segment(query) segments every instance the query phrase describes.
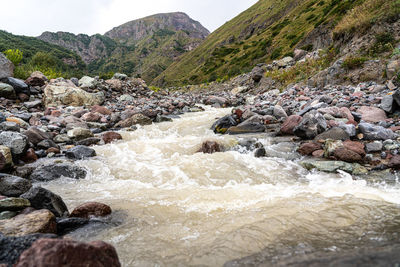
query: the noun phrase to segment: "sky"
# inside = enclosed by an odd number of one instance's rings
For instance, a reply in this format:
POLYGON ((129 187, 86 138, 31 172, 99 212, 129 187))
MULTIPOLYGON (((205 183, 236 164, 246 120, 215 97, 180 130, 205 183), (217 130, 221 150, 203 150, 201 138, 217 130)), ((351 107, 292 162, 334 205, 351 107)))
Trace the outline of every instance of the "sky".
POLYGON ((32 36, 38 36, 45 31, 62 31, 71 32, 76 34, 81 33, 92 35, 98 33, 103 34, 107 31, 126 22, 158 13, 174 12, 178 11, 187 13, 193 19, 198 21, 209 30, 212 32, 237 15, 257 2, 259 0, 0 0, 2 12, 0 18, 0 29, 5 30, 14 34, 32 36))

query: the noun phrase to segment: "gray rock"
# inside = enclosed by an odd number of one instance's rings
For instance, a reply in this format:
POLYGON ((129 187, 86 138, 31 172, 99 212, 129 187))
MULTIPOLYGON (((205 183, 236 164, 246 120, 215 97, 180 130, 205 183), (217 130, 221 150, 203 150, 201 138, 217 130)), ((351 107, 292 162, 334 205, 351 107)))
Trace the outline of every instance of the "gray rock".
POLYGON ((0 131, 7 131, 20 132, 20 128, 19 124, 18 124, 14 122, 9 122, 8 121, 0 123, 0 131))
POLYGON ((355 137, 357 133, 355 125, 351 124, 346 124, 342 122, 341 122, 338 127, 342 129, 351 137, 355 137))
POLYGON ((76 142, 77 145, 89 146, 98 144, 101 140, 100 138, 94 137, 89 137, 91 138, 87 138, 76 142))
POLYGON ((32 127, 25 131, 24 134, 32 144, 36 145, 42 141, 47 139, 51 139, 52 137, 53 136, 49 133, 45 132, 41 130, 36 127, 32 127))
POLYGON ((233 126, 228 129, 226 133, 232 135, 240 134, 253 133, 265 132, 266 128, 262 123, 255 121, 252 120, 253 117, 247 120, 236 126, 233 126))
POLYGON ((15 99, 16 97, 15 91, 13 87, 10 85, 5 83, 1 83, 0 81, 0 97, 3 97, 9 99, 15 99))
POLYGON ((58 164, 53 164, 40 166, 35 169, 30 176, 30 180, 43 181, 49 181, 61 178, 62 177, 67 177, 75 179, 81 179, 85 178, 87 173, 85 169, 69 163, 60 163, 58 164))
POLYGON ((360 132, 364 135, 364 139, 369 140, 380 140, 395 139, 399 136, 392 131, 392 130, 384 128, 384 127, 371 124, 367 123, 361 123, 358 125, 360 132))
POLYGON ((59 149, 59 147, 54 141, 50 139, 45 139, 47 140, 44 140, 38 143, 37 146, 38 148, 47 150, 47 149, 51 148, 55 148, 59 149))
POLYGON ((86 146, 80 145, 77 146, 72 148, 65 152, 65 154, 68 158, 73 159, 82 159, 96 156, 96 154, 95 150, 86 146))
POLYGON ((335 128, 330 129, 327 131, 322 133, 317 136, 316 136, 314 140, 324 140, 329 139, 336 140, 340 140, 344 141, 350 139, 350 137, 348 133, 344 130, 338 127, 333 127, 335 128))
POLYGON ((135 100, 135 98, 134 97, 127 94, 123 94, 125 95, 121 95, 118 99, 119 102, 131 102, 135 100))
POLYGON ((32 186, 31 182, 28 180, 20 177, 4 174, 0 174, 0 195, 2 195, 10 197, 18 197, 28 191, 32 186))
POLYGON ((11 61, 8 60, 6 56, 2 53, 0 51, 0 79, 6 78, 8 77, 12 77, 13 75, 14 70, 14 66, 11 61))
POLYGON ((79 87, 83 88, 84 89, 95 88, 95 87, 97 83, 95 79, 88 76, 86 76, 82 77, 79 81, 79 87))
POLYGON ((73 129, 68 131, 67 134, 69 138, 76 140, 82 140, 87 138, 92 137, 94 136, 92 132, 88 129, 82 128, 75 128, 73 129))
POLYGON ((29 200, 23 198, 19 198, 9 197, 11 198, 7 198, 0 200, 0 211, 17 211, 22 210, 30 206, 30 204, 29 200))
POLYGON ((89 223, 89 219, 83 218, 77 218, 71 217, 73 218, 57 218, 57 234, 60 235, 64 235, 85 225, 89 223))
POLYGON ((17 214, 18 216, 18 212, 12 211, 2 211, 4 212, 0 212, 0 220, 5 220, 10 219, 16 216, 17 214))
POLYGON ((3 82, 8 84, 12 86, 13 87, 16 94, 18 94, 22 93, 28 95, 30 95, 30 89, 28 85, 22 80, 11 77, 6 77, 8 78, 2 79, 3 82))
POLYGON ((128 79, 128 76, 125 74, 119 73, 115 73, 113 77, 113 79, 116 79, 123 80, 123 81, 128 79))
POLYGON ((69 80, 76 86, 79 86, 79 79, 74 77, 69 80))
POLYGON ((322 132, 326 131, 327 127, 327 123, 323 115, 315 111, 311 111, 305 115, 299 125, 294 128, 294 134, 299 137, 303 139, 314 139, 317 135, 322 133, 322 132))
POLYGON ((274 108, 273 114, 278 120, 281 119, 286 119, 288 116, 284 109, 280 106, 279 105, 275 105, 274 108))
POLYGON ((365 149, 367 153, 381 152, 380 151, 382 150, 383 146, 382 142, 378 141, 373 141, 375 142, 368 143, 366 144, 365 149))
POLYGON ((5 131, 0 133, 0 144, 1 144, 10 148, 12 154, 16 156, 20 155, 26 152, 26 151, 28 147, 28 139, 23 135, 19 133, 9 131, 5 131))
POLYGON ((28 108, 28 109, 33 108, 40 107, 42 105, 42 101, 40 100, 33 100, 35 101, 24 102, 24 106, 28 108))
POLYGON ((219 133, 224 134, 230 127, 238 125, 237 124, 237 123, 233 117, 231 116, 233 115, 227 115, 219 119, 212 125, 211 130, 215 131, 213 132, 215 133, 219 133))
POLYGON ((393 96, 391 95, 387 95, 385 96, 384 96, 381 102, 380 108, 381 107, 385 112, 389 113, 393 113, 398 107, 398 106, 394 100, 393 96))
POLYGON ((30 202, 32 207, 39 210, 42 209, 48 209, 57 217, 69 216, 69 213, 66 205, 60 196, 48 190, 41 187, 32 187, 29 191, 20 197, 26 199, 30 202))
POLYGON ((19 237, 5 236, 0 233, 0 264, 6 264, 6 266, 14 266, 21 254, 30 247, 36 240, 44 238, 58 238, 58 235, 48 234, 36 234, 19 237))
POLYGON ((257 83, 261 81, 260 80, 263 78, 265 71, 265 70, 260 67, 256 66, 258 67, 254 67, 250 74, 252 80, 257 83))

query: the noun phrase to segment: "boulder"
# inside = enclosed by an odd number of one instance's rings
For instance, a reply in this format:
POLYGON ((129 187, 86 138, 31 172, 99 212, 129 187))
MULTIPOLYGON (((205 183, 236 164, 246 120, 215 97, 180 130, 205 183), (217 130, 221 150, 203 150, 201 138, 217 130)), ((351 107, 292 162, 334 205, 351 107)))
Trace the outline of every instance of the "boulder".
POLYGON ((278 60, 274 62, 277 67, 280 68, 284 68, 294 65, 295 63, 294 59, 291 57, 284 57, 283 59, 279 60, 278 60))
POLYGON ((76 87, 72 84, 68 83, 64 81, 60 81, 48 84, 44 90, 44 95, 43 100, 45 107, 54 106, 64 105, 73 106, 87 106, 100 105, 104 102, 105 98, 104 94, 102 92, 94 93, 89 93, 81 89, 76 87))
POLYGON ((16 262, 22 253, 32 245, 36 240, 44 238, 58 238, 55 234, 34 234, 18 237, 10 237, 0 234, 0 265, 5 264, 8 266, 13 266, 16 262))
POLYGON ((60 217, 68 215, 68 210, 66 205, 60 196, 44 188, 40 187, 32 187, 29 191, 22 195, 21 194, 21 198, 24 198, 28 200, 33 208, 38 209, 46 209, 51 211, 56 217, 60 217))
POLYGON ((393 95, 385 95, 381 101, 381 105, 380 106, 384 111, 388 113, 392 113, 399 109, 399 107, 395 101, 394 100, 393 95))
POLYGON ((339 160, 352 163, 355 162, 360 162, 362 159, 362 157, 357 153, 344 147, 339 147, 341 148, 337 148, 334 152, 334 156, 339 160))
POLYGON ((215 131, 214 132, 214 133, 218 133, 225 134, 228 129, 229 128, 237 125, 237 123, 233 117, 232 115, 227 115, 219 119, 212 125, 211 130, 215 131))
POLYGON ((22 198, 17 198, 11 197, 9 198, 1 199, 0 202, 0 211, 19 211, 24 209, 30 206, 30 204, 29 200, 22 198))
POLYGON ((221 107, 226 107, 230 105, 231 104, 229 100, 228 99, 224 97, 214 96, 210 96, 205 100, 204 104, 209 105, 213 105, 217 104, 218 105, 221 107))
POLYGON ((19 133, 15 132, 7 131, 5 131, 0 133, 0 144, 10 148, 11 152, 13 156, 17 156, 21 155, 25 153, 28 147, 28 139, 23 135, 19 133))
POLYGON ((341 161, 329 161, 311 160, 307 160, 299 163, 305 168, 309 170, 316 169, 320 171, 333 173, 338 171, 339 170, 345 171, 346 172, 351 173, 354 175, 359 175, 368 173, 368 170, 364 167, 357 163, 353 163, 353 164, 341 161))
POLYGON ((361 114, 362 118, 365 122, 370 122, 375 123, 386 120, 387 118, 385 111, 379 108, 367 106, 361 106, 357 111, 357 113, 361 114))
POLYGON ((29 180, 19 177, 0 173, 0 195, 2 195, 10 197, 17 197, 27 192, 32 186, 31 182, 29 180))
POLYGON ((112 113, 109 109, 103 106, 96 105, 92 106, 91 111, 92 112, 101 113, 99 114, 106 115, 111 115, 112 113))
POLYGON ((3 170, 8 169, 13 166, 13 161, 11 151, 9 147, 0 145, 0 153, 2 156, 1 164, 2 168, 0 168, 1 169, 3 170))
POLYGON ((84 139, 76 142, 76 146, 77 145, 89 146, 98 144, 101 140, 100 138, 94 137, 91 137, 84 139))
POLYGON ((91 89, 95 88, 97 83, 96 81, 97 80, 93 78, 88 76, 83 76, 79 81, 78 83, 80 88, 87 89, 91 89))
POLYGON ((373 141, 375 142, 367 143, 366 146, 366 152, 369 153, 373 153, 382 151, 383 147, 383 143, 380 141, 373 141))
POLYGON ((254 116, 249 119, 239 124, 240 125, 230 127, 226 132, 228 134, 232 135, 250 133, 254 133, 265 132, 266 128, 263 124, 255 120, 259 116, 254 116))
POLYGON ((81 128, 77 127, 79 128, 74 128, 68 131, 67 134, 68 137, 75 140, 82 140, 91 137, 95 136, 94 135, 89 129, 83 128, 81 128))
POLYGON ((364 157, 366 154, 365 150, 365 146, 363 143, 355 141, 348 140, 342 143, 343 147, 354 152, 358 154, 362 157, 364 157))
POLYGON ((132 102, 136 99, 132 96, 127 94, 124 94, 122 95, 118 98, 119 103, 120 102, 132 102))
POLYGON ((51 181, 62 177, 66 177, 76 179, 81 179, 85 178, 87 173, 86 170, 70 163, 59 163, 55 164, 52 164, 39 166, 34 170, 30 176, 30 180, 41 181, 51 181))
POLYGON ((111 89, 115 91, 122 91, 123 87, 123 84, 121 80, 117 79, 109 79, 111 80, 106 80, 105 83, 108 84, 111 89))
POLYGON ((70 217, 89 218, 93 216, 96 217, 103 217, 108 215, 112 212, 111 208, 107 205, 102 203, 94 202, 89 202, 81 205, 77 207, 71 212, 70 217))
POLYGON ((20 133, 18 132, 20 132, 20 128, 19 124, 18 124, 14 122, 6 121, 1 123, 0 124, 0 131, 12 131, 20 133))
POLYGON ((1 83, 0 81, 0 97, 3 97, 9 99, 15 99, 16 97, 15 91, 13 87, 10 85, 5 83, 1 83))
POLYGON ((395 139, 399 136, 392 131, 392 130, 384 128, 385 127, 370 124, 368 123, 360 123, 358 126, 361 133, 362 133, 365 140, 380 140, 395 139))
POLYGON ((119 73, 115 73, 112 78, 115 79, 121 80, 123 81, 128 80, 128 76, 125 74, 119 73))
POLYGON ((32 127, 25 131, 24 134, 28 139, 29 142, 35 145, 36 145, 42 141, 48 139, 52 139, 52 135, 49 133, 45 132, 41 130, 36 127, 32 127))
POLYGON ((107 144, 112 143, 112 142, 117 140, 121 140, 123 139, 121 135, 119 133, 115 132, 107 132, 103 134, 102 138, 105 144, 107 144))
POLYGON ((254 67, 250 74, 252 80, 256 83, 260 82, 261 80, 264 76, 265 70, 262 68, 257 66, 255 67, 254 67))
POLYGON ((152 124, 152 120, 148 117, 144 115, 139 113, 140 114, 136 114, 127 119, 120 122, 115 125, 115 127, 119 127, 124 128, 130 127, 138 124, 143 126, 144 125, 150 125, 152 124))
POLYGON ((212 154, 217 152, 221 152, 222 151, 221 146, 218 142, 214 141, 205 141, 204 143, 203 141, 201 148, 196 152, 201 152, 207 154, 212 154))
POLYGON ((50 148, 56 148, 58 149, 59 147, 54 141, 50 139, 45 139, 47 140, 44 140, 38 143, 37 146, 39 149, 43 149, 46 150, 50 148))
POLYGON ((87 122, 100 122, 100 120, 104 117, 99 113, 93 112, 89 112, 82 115, 81 119, 87 122))
POLYGON ((294 52, 294 60, 297 61, 298 61, 307 55, 307 51, 300 49, 295 49, 294 52))
POLYGON ((96 154, 95 150, 86 146, 80 145, 78 145, 66 151, 65 154, 68 158, 73 159, 77 159, 79 160, 87 158, 96 156, 96 154))
POLYGON ((313 110, 304 115, 303 119, 297 127, 295 127, 294 131, 293 131, 295 135, 303 139, 314 139, 317 135, 322 133, 322 132, 326 131, 327 127, 327 123, 323 115, 313 110))
POLYGON ((295 128, 299 125, 302 120, 302 117, 297 115, 292 115, 288 117, 282 125, 280 131, 281 134, 286 135, 291 135, 295 134, 293 132, 295 128))
POLYGON ((64 235, 81 227, 89 223, 89 219, 83 218, 77 218, 71 217, 73 218, 56 218, 57 226, 57 234, 60 235, 64 235))
POLYGON ((0 79, 7 78, 7 77, 11 77, 15 74, 13 74, 14 70, 14 66, 12 62, 8 60, 6 56, 2 53, 0 51, 0 79))
POLYGON ((35 86, 40 87, 44 86, 48 80, 48 79, 44 74, 39 71, 36 71, 31 73, 30 77, 27 78, 27 80, 25 80, 25 83, 31 86, 35 86))
POLYGON ((309 143, 304 143, 299 147, 298 152, 302 155, 306 155, 306 156, 310 155, 314 152, 322 149, 322 145, 320 143, 312 142, 307 142, 309 143))
POLYGON ((392 168, 398 170, 400 169, 400 155, 394 155, 390 160, 388 166, 390 168, 392 168))
POLYGON ((348 133, 344 130, 338 127, 336 127, 329 129, 329 130, 322 133, 317 136, 316 136, 314 140, 318 141, 319 140, 325 140, 329 139, 336 140, 342 140, 342 141, 350 139, 350 137, 348 133))
POLYGON ((280 106, 279 105, 275 105, 274 107, 273 114, 278 120, 280 119, 284 119, 288 118, 288 116, 284 109, 280 106))
POLYGON ((97 241, 89 243, 84 243, 66 239, 40 239, 35 241, 30 248, 23 252, 15 266, 15 267, 32 266, 33 262, 35 267, 62 266, 75 266, 98 267, 120 267, 121 265, 119 261, 117 253, 114 247, 102 241, 97 241))
POLYGON ((47 210, 43 209, 27 214, 22 214, 7 220, 3 220, 0 226, 0 230, 4 235, 13 236, 22 236, 37 233, 56 233, 56 223, 54 214, 47 210))
POLYGON ((7 77, 9 78, 2 79, 3 82, 10 85, 14 88, 14 90, 17 95, 22 94, 24 94, 30 96, 30 89, 28 85, 22 80, 11 77, 7 77))
POLYGON ((400 69, 400 60, 391 60, 387 65, 386 69, 386 73, 387 77, 389 80, 396 76, 399 73, 400 69))

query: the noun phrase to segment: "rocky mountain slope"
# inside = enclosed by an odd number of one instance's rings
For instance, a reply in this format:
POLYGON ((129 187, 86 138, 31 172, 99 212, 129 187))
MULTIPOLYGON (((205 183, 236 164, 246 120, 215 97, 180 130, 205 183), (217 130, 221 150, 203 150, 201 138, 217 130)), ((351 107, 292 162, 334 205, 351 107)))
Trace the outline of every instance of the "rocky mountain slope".
POLYGON ((159 85, 175 85, 199 83, 213 81, 219 78, 229 78, 251 70, 253 66, 259 63, 266 63, 289 55, 293 56, 294 49, 299 48, 310 51, 318 49, 331 47, 336 44, 339 48, 354 35, 362 35, 372 26, 381 22, 398 20, 400 12, 400 2, 396 0, 342 0, 284 0, 280 1, 270 0, 261 0, 254 5, 212 33, 198 48, 186 54, 177 62, 173 64, 153 82, 159 85))
POLYGON ((104 36, 99 34, 91 36, 82 34, 76 35, 70 33, 60 32, 54 33, 46 32, 37 38, 44 41, 62 46, 78 53, 88 65, 89 72, 93 73, 104 72, 123 72, 131 75, 143 77, 146 81, 150 82, 163 71, 175 60, 184 53, 197 47, 200 43, 209 33, 199 22, 192 20, 188 15, 178 12, 174 13, 158 14, 126 23, 107 32, 104 36))

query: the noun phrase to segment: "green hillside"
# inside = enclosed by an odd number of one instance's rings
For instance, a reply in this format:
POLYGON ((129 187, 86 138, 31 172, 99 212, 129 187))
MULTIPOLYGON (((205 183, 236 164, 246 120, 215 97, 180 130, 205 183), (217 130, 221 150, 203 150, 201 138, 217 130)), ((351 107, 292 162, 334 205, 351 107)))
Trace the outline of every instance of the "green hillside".
POLYGON ((56 77, 57 74, 67 76, 80 76, 85 70, 86 66, 80 57, 75 53, 63 47, 45 42, 33 37, 30 37, 14 35, 5 31, 0 30, 0 51, 4 51, 10 49, 18 49, 23 52, 23 58, 21 64, 16 70, 16 76, 25 79, 35 67, 39 70, 43 70, 45 72, 52 72, 56 77))
POLYGON ((398 18, 400 11, 400 0, 395 0, 261 0, 253 6, 225 24, 213 33, 196 49, 184 55, 163 72, 160 76, 155 79, 154 84, 161 85, 174 85, 193 84, 213 81, 219 78, 229 78, 242 73, 250 71, 255 64, 268 62, 292 54, 295 48, 301 48, 309 50, 327 47, 332 43, 332 38, 351 33, 355 28, 359 32, 378 20, 398 18))

